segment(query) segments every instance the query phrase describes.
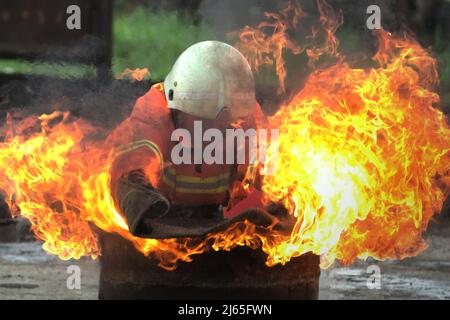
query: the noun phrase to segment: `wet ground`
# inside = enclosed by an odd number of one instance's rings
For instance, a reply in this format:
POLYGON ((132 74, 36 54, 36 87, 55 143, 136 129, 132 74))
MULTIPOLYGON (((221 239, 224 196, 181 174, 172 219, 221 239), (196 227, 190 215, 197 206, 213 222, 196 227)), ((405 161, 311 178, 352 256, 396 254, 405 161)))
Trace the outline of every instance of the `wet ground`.
POLYGON ((450 228, 449 224, 434 226, 427 236, 429 247, 426 251, 414 258, 405 259, 401 261, 386 261, 382 262, 372 261, 359 262, 347 268, 333 268, 322 271, 320 282, 320 299, 450 299, 450 228), (379 277, 376 276, 375 271, 379 271, 379 277))
MULTIPOLYGON (((378 262, 374 261, 359 262, 347 268, 335 267, 322 271, 320 282, 320 299, 450 299, 450 221, 446 220, 433 226, 427 236, 430 247, 418 257, 399 261, 378 262)), ((62 261, 45 253, 38 242, 27 242, 23 243, 0 243, 0 299, 97 299, 99 268, 98 262, 87 259, 76 261, 62 261), (75 288, 71 276, 75 272, 69 266, 78 266, 81 278, 80 289, 75 288)))

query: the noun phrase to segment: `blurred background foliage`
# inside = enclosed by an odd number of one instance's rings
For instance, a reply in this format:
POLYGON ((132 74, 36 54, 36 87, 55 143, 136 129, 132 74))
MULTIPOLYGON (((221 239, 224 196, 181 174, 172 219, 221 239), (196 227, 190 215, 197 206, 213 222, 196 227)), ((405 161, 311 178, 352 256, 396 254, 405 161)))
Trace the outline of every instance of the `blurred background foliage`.
POLYGON ((155 12, 150 9, 140 6, 129 12, 121 10, 116 10, 114 22, 113 63, 113 72, 116 74, 127 68, 149 67, 153 79, 164 79, 171 66, 182 51, 191 45, 200 41, 207 40, 215 38, 210 28, 204 23, 194 23, 191 17, 182 15, 173 11, 163 11, 155 12))

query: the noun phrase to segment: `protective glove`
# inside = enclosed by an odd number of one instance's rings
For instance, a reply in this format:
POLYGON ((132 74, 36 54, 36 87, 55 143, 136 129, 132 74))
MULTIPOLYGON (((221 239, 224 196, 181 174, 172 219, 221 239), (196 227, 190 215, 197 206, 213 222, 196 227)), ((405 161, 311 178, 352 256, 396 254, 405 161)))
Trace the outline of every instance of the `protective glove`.
POLYGON ((149 225, 145 223, 147 219, 161 218, 170 210, 170 204, 166 197, 151 187, 139 174, 133 173, 127 177, 119 179, 117 186, 117 192, 116 194, 117 204, 121 212, 125 217, 129 227, 130 232, 134 235, 140 237, 148 237, 152 230, 149 230, 149 225))

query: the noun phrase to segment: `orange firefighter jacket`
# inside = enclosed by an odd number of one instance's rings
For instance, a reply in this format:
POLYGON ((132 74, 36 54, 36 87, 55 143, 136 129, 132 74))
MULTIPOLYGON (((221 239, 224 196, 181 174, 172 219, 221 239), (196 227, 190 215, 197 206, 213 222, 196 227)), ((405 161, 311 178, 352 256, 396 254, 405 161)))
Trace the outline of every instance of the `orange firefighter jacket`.
MULTIPOLYGON (((107 141, 114 147, 114 160, 111 172, 111 187, 114 195, 114 182, 127 173, 134 170, 143 170, 150 183, 174 204, 189 206, 195 206, 215 204, 226 204, 229 198, 231 188, 236 181, 237 174, 241 169, 236 170, 236 166, 224 164, 202 164, 200 171, 195 164, 183 164, 175 165, 170 162, 171 150, 176 143, 171 141, 171 135, 175 127, 171 113, 166 102, 163 83, 153 85, 145 95, 138 99, 130 116, 114 130, 107 141)), ((260 107, 256 102, 253 113, 243 121, 242 129, 255 128, 262 123, 265 119, 260 107)))

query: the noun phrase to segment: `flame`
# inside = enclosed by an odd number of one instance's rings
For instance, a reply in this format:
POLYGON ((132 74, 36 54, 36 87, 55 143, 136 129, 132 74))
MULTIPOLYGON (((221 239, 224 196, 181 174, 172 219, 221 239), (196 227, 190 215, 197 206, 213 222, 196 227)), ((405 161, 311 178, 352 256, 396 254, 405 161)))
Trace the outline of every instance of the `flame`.
POLYGON ((9 133, 14 134, 12 138, 7 139, 5 143, 0 144, 0 162, 2 166, 0 173, 0 189, 4 190, 9 196, 9 205, 14 215, 20 214, 31 222, 33 231, 38 239, 44 240, 44 250, 57 255, 62 259, 79 258, 84 255, 88 254, 94 257, 98 256, 99 250, 96 238, 85 219, 85 213, 80 211, 79 202, 80 193, 79 180, 85 178, 88 173, 82 172, 81 162, 71 162, 70 155, 83 153, 81 141, 85 131, 89 131, 89 126, 81 121, 50 127, 50 121, 61 118, 64 123, 69 117, 68 113, 56 112, 52 114, 26 118, 14 129, 11 117, 8 117, 9 133))
POLYGON ((145 79, 146 77, 150 77, 150 72, 148 68, 140 68, 132 69, 126 68, 126 69, 115 77, 116 79, 121 80, 127 78, 131 79, 133 82, 136 81, 141 81, 145 79))
MULTIPOLYGON (((178 260, 191 261, 191 255, 200 253, 211 248, 229 250, 236 245, 252 245, 255 249, 258 245, 253 238, 254 231, 257 227, 245 224, 232 226, 227 232, 201 242, 193 239, 177 240, 157 240, 137 238, 130 233, 123 217, 116 209, 109 189, 110 179, 110 171, 113 155, 104 147, 103 140, 96 140, 92 138, 102 133, 100 128, 93 127, 81 119, 72 119, 68 112, 56 112, 39 117, 31 116, 15 124, 9 116, 9 130, 7 136, 12 136, 0 144, 0 187, 8 196, 8 204, 12 210, 13 215, 20 215, 30 220, 35 237, 42 240, 44 249, 64 260, 75 259, 88 255, 95 259, 100 253, 100 249, 94 228, 98 228, 106 232, 117 233, 132 242, 137 249, 146 255, 151 255, 159 259, 162 267, 172 270, 178 260)), ((156 165, 151 163, 145 171, 154 178, 151 169, 156 165)))
MULTIPOLYGON (((377 259, 402 258, 418 254, 427 246, 421 236, 433 215, 439 212, 450 189, 450 129, 442 112, 433 107, 440 101, 433 89, 438 80, 435 59, 412 38, 397 37, 381 30, 378 35, 379 50, 374 57, 378 67, 352 70, 341 58, 333 66, 316 70, 307 80, 303 89, 268 120, 269 126, 280 129, 277 152, 273 145, 268 146, 268 165, 275 165, 278 171, 263 178, 262 187, 266 200, 283 204, 297 222, 290 233, 282 233, 271 227, 265 228, 245 222, 235 224, 223 232, 208 235, 206 239, 169 239, 165 240, 143 239, 132 236, 122 215, 116 210, 109 189, 111 163, 113 156, 100 137, 106 134, 103 130, 63 112, 25 118, 21 122, 8 117, 4 142, 0 142, 0 190, 4 191, 14 215, 21 215, 30 220, 36 237, 42 240, 45 250, 63 259, 78 258, 85 255, 95 258, 102 253, 94 229, 117 234, 130 241, 142 254, 159 259, 161 267, 172 270, 178 261, 191 261, 193 256, 209 250, 230 250, 238 245, 259 248, 268 254, 267 265, 284 264, 293 257, 309 252, 322 255, 322 266, 326 267, 336 260, 348 265, 357 258, 373 257, 377 259)), ((284 83, 285 73, 282 52, 286 47, 298 53, 300 47, 288 41, 286 30, 276 26, 276 32, 268 38, 255 29, 240 39, 253 39, 245 43, 253 57, 250 61, 257 65, 274 52, 280 84, 284 83), (251 45, 256 38, 258 46, 251 45)), ((333 34, 341 20, 324 1, 318 1, 323 16, 313 35, 326 34, 326 45, 302 49, 312 60, 326 53, 337 57, 337 40, 333 34)), ((266 16, 284 24, 293 14, 282 12, 266 16)), ((295 12, 293 26, 305 14, 292 5, 289 10, 295 12)), ((156 179, 152 163, 144 170, 149 179, 156 179)), ((243 191, 250 192, 253 187, 246 184, 243 191)))
POLYGON ((267 65, 275 65, 275 70, 278 77, 278 94, 282 94, 286 92, 285 84, 287 73, 283 55, 286 51, 290 51, 293 55, 298 55, 305 51, 309 59, 310 66, 314 66, 320 57, 325 54, 339 58, 340 54, 337 50, 339 42, 335 36, 335 32, 343 22, 342 13, 336 14, 330 5, 323 0, 318 0, 317 5, 320 15, 319 19, 314 18, 309 34, 304 37, 302 47, 289 36, 289 31, 297 30, 302 20, 306 19, 311 16, 303 10, 298 2, 288 2, 287 6, 278 13, 272 13, 266 12, 264 15, 266 20, 261 22, 255 27, 246 26, 238 32, 232 32, 228 35, 230 39, 238 38, 235 46, 247 59, 249 63, 255 71, 259 71, 262 66, 267 65))
POLYGON ((281 202, 298 219, 289 240, 277 246, 271 254, 274 262, 285 262, 291 257, 312 251, 323 256, 323 267, 330 264, 337 258, 346 265, 358 258, 399 259, 417 254, 427 247, 421 236, 433 215, 440 212, 449 190, 449 185, 442 189, 437 178, 449 174, 450 131, 443 113, 432 106, 439 102, 439 97, 430 87, 437 82, 436 61, 412 39, 397 39, 382 31, 378 34, 381 50, 373 57, 384 66, 367 70, 353 69, 344 63, 316 72, 310 76, 303 90, 270 119, 271 125, 280 129, 279 150, 269 150, 268 158, 277 157, 277 173, 264 178, 263 191, 269 200, 281 202))
MULTIPOLYGON (((283 51, 287 49, 294 54, 299 54, 304 50, 290 39, 287 34, 288 28, 294 28, 298 25, 299 21, 303 16, 303 12, 299 5, 290 4, 279 13, 264 13, 267 20, 262 22, 255 28, 247 26, 242 29, 239 33, 239 41, 235 46, 247 59, 254 70, 258 71, 262 65, 273 65, 275 62, 276 73, 279 78, 279 93, 285 93, 285 79, 287 74, 283 57, 283 51), (266 27, 273 30, 272 34, 268 35, 263 31, 266 27)), ((229 37, 235 37, 237 33, 232 33, 229 37)))

